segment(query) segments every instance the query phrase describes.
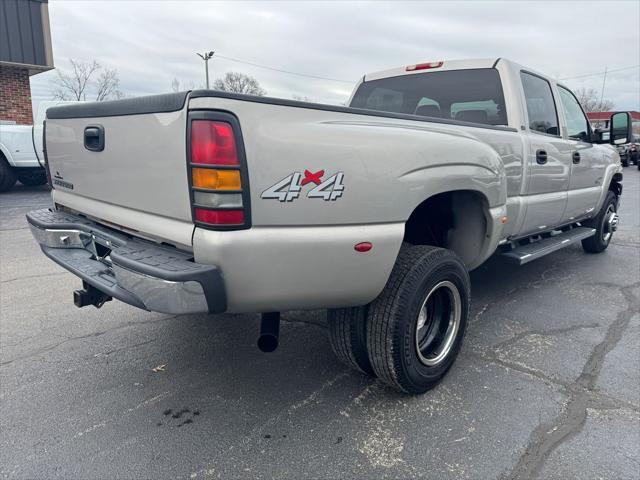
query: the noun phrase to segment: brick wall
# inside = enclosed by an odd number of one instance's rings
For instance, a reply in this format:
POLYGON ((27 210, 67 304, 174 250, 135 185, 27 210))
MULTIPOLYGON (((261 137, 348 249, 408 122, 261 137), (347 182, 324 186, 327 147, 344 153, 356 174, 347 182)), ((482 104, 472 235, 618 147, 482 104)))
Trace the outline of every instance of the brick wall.
POLYGON ((0 65, 0 120, 9 120, 14 121, 18 124, 24 124, 28 125, 33 123, 30 85, 28 71, 26 68, 0 65))

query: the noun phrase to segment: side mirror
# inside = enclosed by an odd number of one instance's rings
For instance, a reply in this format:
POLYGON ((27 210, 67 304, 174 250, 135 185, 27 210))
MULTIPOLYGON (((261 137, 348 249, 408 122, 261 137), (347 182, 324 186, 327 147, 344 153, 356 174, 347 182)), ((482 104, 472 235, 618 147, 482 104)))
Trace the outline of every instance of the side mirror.
POLYGON ((610 119, 610 144, 619 145, 628 143, 632 137, 632 125, 631 118, 628 112, 617 112, 612 115, 610 119))
MULTIPOLYGON (((605 140, 603 133, 604 133, 600 128, 596 128, 591 132, 592 142, 592 143, 599 144, 603 143, 605 140)), ((608 143, 608 139, 607 142, 605 143, 608 143)))

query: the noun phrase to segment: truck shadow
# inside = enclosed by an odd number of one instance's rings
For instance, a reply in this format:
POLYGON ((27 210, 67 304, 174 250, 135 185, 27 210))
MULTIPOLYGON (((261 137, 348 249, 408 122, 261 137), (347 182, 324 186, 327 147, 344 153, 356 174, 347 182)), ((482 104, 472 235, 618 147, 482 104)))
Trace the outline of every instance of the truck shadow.
MULTIPOLYGON (((373 379, 350 370, 339 362, 333 354, 327 338, 326 315, 324 311, 294 311, 283 313, 280 335, 280 345, 274 353, 262 353, 256 346, 260 321, 258 315, 183 316, 167 324, 165 351, 171 352, 171 370, 177 370, 205 391, 218 396, 233 398, 249 393, 258 394, 266 401, 280 399, 284 392, 314 391, 328 381, 338 376, 345 391, 357 391, 365 386, 380 383, 373 379)), ((554 272, 562 272, 563 265, 576 262, 582 252, 577 249, 566 249, 563 254, 553 255, 523 267, 514 267, 496 255, 472 274, 472 304, 466 340, 461 353, 462 358, 472 351, 480 340, 496 328, 496 321, 507 325, 511 320, 502 314, 493 318, 492 306, 518 300, 518 295, 536 286, 536 282, 554 281, 554 272)), ((380 389, 390 398, 399 398, 403 395, 380 385, 380 389)), ((456 365, 443 382, 456 382, 456 365)))

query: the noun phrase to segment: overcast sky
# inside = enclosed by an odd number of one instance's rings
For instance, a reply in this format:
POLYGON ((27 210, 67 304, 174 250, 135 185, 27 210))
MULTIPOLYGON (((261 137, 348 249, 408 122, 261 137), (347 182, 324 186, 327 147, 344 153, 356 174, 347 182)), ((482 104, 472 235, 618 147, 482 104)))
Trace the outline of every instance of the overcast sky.
MULTIPOLYGON (((50 0, 49 9, 55 66, 63 70, 68 67, 68 58, 97 61, 107 68, 117 68, 124 93, 136 95, 170 92, 172 79, 177 78, 187 87, 204 85, 204 63, 194 52, 216 51, 216 55, 210 63, 210 77, 215 78, 229 71, 239 71, 255 77, 271 96, 290 98, 295 95, 324 103, 339 103, 346 100, 355 82, 365 73, 432 60, 505 57, 557 78, 578 77, 563 82, 575 89, 584 86, 601 90, 605 66, 611 71, 606 80, 605 97, 613 101, 617 109, 640 110, 640 1, 505 2, 319 2, 303 1, 271 2, 147 1, 50 0), (278 72, 232 61, 221 56, 290 71, 343 81, 315 79, 278 72)), ((31 77, 33 102, 51 98, 56 70, 31 77)))

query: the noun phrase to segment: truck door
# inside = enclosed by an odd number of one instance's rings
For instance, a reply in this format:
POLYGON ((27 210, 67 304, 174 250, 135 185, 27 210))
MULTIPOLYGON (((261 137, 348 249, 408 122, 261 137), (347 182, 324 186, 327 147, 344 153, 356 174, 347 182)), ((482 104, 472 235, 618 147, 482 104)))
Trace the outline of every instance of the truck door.
POLYGON ((521 76, 528 121, 527 130, 528 150, 527 161, 527 185, 524 199, 526 211, 523 225, 519 233, 524 235, 546 230, 560 224, 566 206, 571 166, 571 153, 568 143, 561 137, 557 111, 551 87, 548 81, 536 75, 522 71, 521 76))
POLYGON ((604 154, 599 147, 593 145, 590 140, 591 133, 588 121, 579 103, 571 91, 558 85, 559 96, 567 127, 566 140, 571 150, 572 161, 567 204, 563 220, 566 223, 578 220, 592 213, 596 206, 601 192, 606 166, 604 154))

